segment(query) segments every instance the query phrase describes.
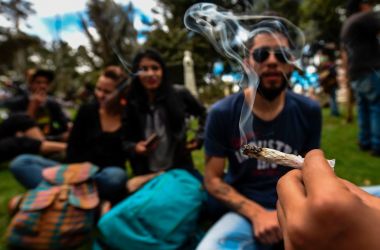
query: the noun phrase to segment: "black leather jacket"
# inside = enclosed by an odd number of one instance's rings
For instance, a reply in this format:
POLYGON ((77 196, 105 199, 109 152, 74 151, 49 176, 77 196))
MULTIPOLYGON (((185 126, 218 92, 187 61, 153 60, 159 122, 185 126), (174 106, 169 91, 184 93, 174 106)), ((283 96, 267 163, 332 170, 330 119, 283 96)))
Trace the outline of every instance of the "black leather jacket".
MULTIPOLYGON (((128 100, 125 125, 126 123, 126 131, 127 135, 124 144, 124 149, 130 153, 130 160, 133 171, 135 175, 139 175, 146 174, 151 172, 148 165, 148 157, 134 154, 135 144, 141 140, 145 140, 146 119, 148 110, 140 105, 134 100, 128 100)), ((200 142, 199 146, 202 146, 203 138, 204 125, 206 117, 206 109, 185 87, 175 84, 174 89, 178 106, 185 115, 184 117, 195 116, 198 120, 198 129, 195 138, 200 142)), ((176 145, 172 168, 178 168, 191 169, 194 167, 190 151, 186 149, 187 138, 186 133, 180 132, 175 133, 171 138, 176 141, 176 145)), ((184 128, 180 131, 186 131, 186 121, 183 121, 184 128)), ((157 100, 155 104, 160 105, 160 100, 157 100)), ((170 134, 172 130, 168 130, 170 134)))

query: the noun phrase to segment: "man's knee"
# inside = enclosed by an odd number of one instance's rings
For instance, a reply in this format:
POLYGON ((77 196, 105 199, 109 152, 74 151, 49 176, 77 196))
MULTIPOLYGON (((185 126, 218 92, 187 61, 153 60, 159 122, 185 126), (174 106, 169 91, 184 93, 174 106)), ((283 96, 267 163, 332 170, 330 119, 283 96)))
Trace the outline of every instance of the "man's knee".
POLYGON ((125 186, 127 180, 126 171, 118 167, 107 167, 99 172, 95 177, 96 182, 101 186, 106 186, 109 188, 117 188, 121 186, 125 186))
POLYGON ((253 237, 252 226, 245 218, 238 214, 233 212, 229 212, 223 216, 220 220, 216 222, 213 226, 207 233, 198 246, 196 250, 206 250, 211 249, 215 250, 234 249, 253 249, 254 244, 253 237))

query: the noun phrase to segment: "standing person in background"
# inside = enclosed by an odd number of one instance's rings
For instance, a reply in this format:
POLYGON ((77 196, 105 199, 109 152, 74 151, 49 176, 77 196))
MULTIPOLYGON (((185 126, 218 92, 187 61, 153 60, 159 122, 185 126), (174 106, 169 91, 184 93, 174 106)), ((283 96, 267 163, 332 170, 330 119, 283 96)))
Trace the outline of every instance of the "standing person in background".
POLYGON ((347 12, 350 16, 345 22, 342 28, 341 35, 341 40, 343 51, 343 56, 346 60, 347 70, 349 81, 356 98, 357 106, 359 129, 359 146, 361 150, 372 150, 372 154, 376 156, 380 156, 380 59, 380 45, 379 41, 380 25, 380 12, 372 10, 372 4, 366 0, 351 0, 347 6, 347 12))
POLYGON ((249 56, 246 60, 246 66, 257 72, 259 83, 257 91, 252 88, 247 88, 236 94, 226 97, 212 106, 209 112, 206 125, 205 140, 206 161, 205 174, 205 186, 210 195, 216 199, 209 202, 210 214, 218 214, 223 215, 212 227, 198 246, 197 250, 251 249, 274 249, 281 246, 283 236, 277 219, 276 204, 277 200, 276 185, 279 178, 292 168, 245 157, 241 152, 241 146, 246 140, 255 142, 258 146, 273 148, 284 152, 305 155, 309 150, 320 147, 321 123, 321 110, 317 102, 288 90, 288 80, 293 68, 291 62, 294 58, 292 51, 292 41, 285 25, 274 17, 274 19, 262 20, 253 27, 253 35, 248 42, 249 56), (245 98, 252 98, 252 91, 256 91, 255 100, 250 115, 254 116, 253 123, 249 125, 252 130, 240 134, 241 111, 247 101, 245 98), (224 171, 228 160, 228 171, 224 171))
POLYGON ((147 49, 139 52, 135 57, 133 61, 133 71, 136 75, 132 82, 128 96, 127 115, 127 141, 124 145, 131 154, 131 163, 135 177, 128 182, 130 191, 134 191, 161 171, 176 168, 182 168, 194 172, 194 167, 191 154, 192 150, 200 148, 202 144, 203 136, 203 127, 206 111, 199 101, 193 97, 187 89, 181 86, 174 86, 168 81, 167 70, 164 61, 159 53, 151 49, 147 49), (197 137, 192 141, 187 143, 186 118, 190 115, 197 117, 199 127, 197 137))
POLYGON ((320 63, 318 67, 318 71, 320 84, 324 92, 328 95, 329 99, 329 103, 330 113, 331 116, 338 116, 340 115, 338 107, 337 99, 338 83, 337 78, 337 74, 335 60, 334 49, 322 48, 320 56, 320 63))
MULTIPOLYGON (((126 196, 126 190, 125 185, 127 178, 125 169, 125 165, 127 158, 127 154, 123 149, 123 142, 125 134, 124 112, 125 108, 125 102, 123 98, 123 94, 118 88, 126 78, 124 71, 119 66, 108 66, 102 73, 98 79, 95 89, 95 94, 96 100, 90 103, 81 106, 75 119, 74 124, 68 142, 66 162, 71 163, 76 163, 88 161, 101 168, 94 178, 97 184, 100 198, 111 201, 114 205, 126 196)), ((11 162, 11 171, 19 182, 29 189, 36 187, 42 181, 42 170, 60 163, 34 155, 21 155, 11 162)))

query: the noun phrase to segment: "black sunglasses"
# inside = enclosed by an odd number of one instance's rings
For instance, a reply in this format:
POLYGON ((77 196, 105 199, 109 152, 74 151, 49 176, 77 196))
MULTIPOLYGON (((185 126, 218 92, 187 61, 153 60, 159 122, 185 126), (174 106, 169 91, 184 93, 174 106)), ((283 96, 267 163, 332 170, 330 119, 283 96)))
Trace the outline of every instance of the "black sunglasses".
POLYGON ((281 63, 285 63, 291 59, 291 53, 289 49, 288 48, 280 47, 276 48, 266 47, 261 47, 256 49, 252 52, 252 56, 255 61, 259 63, 262 63, 268 59, 271 52, 273 52, 276 59, 281 63))

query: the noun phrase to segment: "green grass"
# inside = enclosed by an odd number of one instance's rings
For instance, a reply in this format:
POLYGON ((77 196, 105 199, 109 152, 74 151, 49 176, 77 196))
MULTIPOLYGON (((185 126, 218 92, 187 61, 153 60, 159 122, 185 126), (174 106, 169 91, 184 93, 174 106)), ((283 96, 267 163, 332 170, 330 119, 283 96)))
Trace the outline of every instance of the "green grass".
POLYGON ((369 152, 363 152, 358 149, 357 140, 358 126, 355 118, 353 123, 347 124, 343 118, 332 117, 328 115, 329 110, 325 109, 323 112, 323 118, 322 143, 321 147, 325 152, 327 158, 336 158, 336 165, 335 170, 338 176, 349 180, 358 185, 369 185, 380 184, 380 173, 379 169, 380 165, 380 157, 374 157, 369 154, 369 152))
MULTIPOLYGON (((336 165, 335 169, 338 176, 349 180, 358 185, 380 184, 380 157, 376 158, 371 156, 368 152, 363 152, 359 151, 356 144, 357 140, 357 122, 349 124, 345 123, 343 118, 330 117, 327 109, 323 109, 322 148, 325 152, 327 158, 332 158, 336 159, 336 165)), ((6 209, 9 198, 24 191, 24 190, 14 179, 9 172, 6 164, 2 164, 0 171, 0 235, 4 235, 5 230, 9 220, 6 209)), ((193 156, 195 164, 200 171, 203 172, 204 166, 204 154, 202 150, 193 151, 193 156)), ((2 239, 0 245, 0 250, 6 249, 2 239)))
POLYGON ((6 227, 9 222, 9 217, 7 211, 7 204, 9 199, 13 196, 22 193, 25 189, 20 186, 16 181, 8 170, 6 165, 2 163, 2 166, 0 170, 0 237, 1 235, 0 242, 0 250, 6 249, 4 242, 4 236, 3 238, 6 228, 6 227))

